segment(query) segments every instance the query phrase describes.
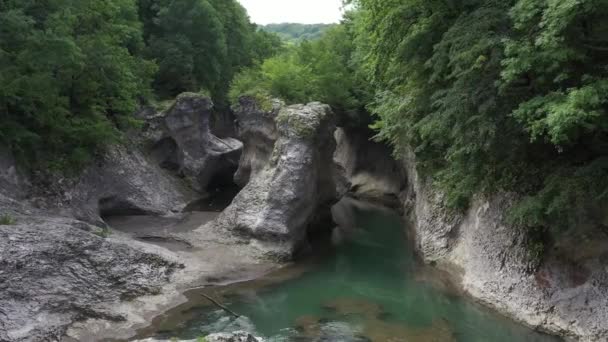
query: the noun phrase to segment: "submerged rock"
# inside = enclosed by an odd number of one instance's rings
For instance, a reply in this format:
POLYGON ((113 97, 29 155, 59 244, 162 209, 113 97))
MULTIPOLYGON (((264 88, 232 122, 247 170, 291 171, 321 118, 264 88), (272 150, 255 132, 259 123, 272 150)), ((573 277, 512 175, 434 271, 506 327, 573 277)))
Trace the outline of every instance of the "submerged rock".
POLYGON ((204 193, 212 180, 216 177, 231 179, 237 167, 243 145, 240 141, 232 138, 220 139, 211 132, 210 121, 213 114, 213 102, 206 96, 194 93, 184 93, 178 96, 174 104, 166 111, 154 116, 147 118, 146 136, 151 147, 152 157, 164 168, 170 170, 187 179, 192 187, 199 192, 204 193))
MULTIPOLYGON (((197 229, 197 234, 204 235, 212 231, 228 231, 242 238, 244 242, 257 249, 266 256, 279 259, 291 259, 294 253, 306 243, 307 228, 322 215, 329 216, 329 208, 340 195, 336 192, 337 176, 336 167, 332 160, 335 144, 332 133, 335 129, 334 118, 329 106, 318 103, 311 103, 306 105, 297 105, 281 108, 274 119, 278 135, 269 158, 261 168, 257 163, 266 158, 247 158, 242 168, 250 168, 250 180, 225 211, 212 223, 197 229)), ((263 112, 254 107, 252 116, 263 112)), ((239 117, 245 117, 242 112, 239 117)))
POLYGON ((337 298, 324 304, 323 307, 333 311, 337 314, 342 316, 357 315, 365 316, 368 320, 374 320, 379 319, 384 312, 383 308, 378 304, 368 300, 355 298, 337 298))
POLYGON ((456 342, 455 334, 445 320, 440 320, 433 322, 432 326, 425 328, 413 328, 405 326, 403 323, 390 323, 379 320, 366 321, 362 335, 366 337, 372 342, 456 342))

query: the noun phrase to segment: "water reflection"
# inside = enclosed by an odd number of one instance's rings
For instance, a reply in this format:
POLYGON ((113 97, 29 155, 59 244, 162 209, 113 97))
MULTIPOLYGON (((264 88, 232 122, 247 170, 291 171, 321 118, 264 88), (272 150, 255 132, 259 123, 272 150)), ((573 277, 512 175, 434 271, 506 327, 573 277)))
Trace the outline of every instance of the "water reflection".
POLYGON ((333 211, 341 227, 334 235, 335 248, 319 262, 313 261, 294 267, 297 272, 287 280, 274 277, 210 290, 234 311, 244 316, 238 319, 208 304, 192 305, 176 314, 172 324, 164 324, 164 337, 193 338, 215 332, 245 330, 267 338, 269 342, 284 341, 307 341, 442 342, 512 342, 547 342, 560 340, 536 332, 498 316, 489 311, 462 298, 445 286, 436 286, 445 283, 433 271, 417 263, 412 250, 408 245, 400 218, 394 213, 352 201, 344 201, 333 211))

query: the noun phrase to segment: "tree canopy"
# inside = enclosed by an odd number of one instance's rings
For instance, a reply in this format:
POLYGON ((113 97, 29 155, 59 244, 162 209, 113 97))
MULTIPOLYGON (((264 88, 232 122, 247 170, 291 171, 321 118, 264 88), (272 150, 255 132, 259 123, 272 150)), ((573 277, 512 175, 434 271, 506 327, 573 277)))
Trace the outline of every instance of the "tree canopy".
POLYGON ((219 106, 226 102, 229 82, 238 70, 279 52, 282 45, 278 37, 260 31, 250 21, 244 8, 235 0, 46 0, 4 0, 0 4, 0 141, 24 162, 35 168, 76 169, 88 162, 103 147, 120 139, 121 131, 137 123, 133 115, 142 103, 152 97, 171 97, 183 91, 209 91, 219 106))
POLYGON ((84 164, 102 144, 118 139, 118 129, 129 125, 133 113, 137 108, 138 98, 148 95, 148 85, 155 70, 154 64, 139 57, 144 47, 135 2, 130 0, 82 1, 58 0, 41 1, 27 0, 9 0, 0 3, 0 109, 2 116, 0 123, 0 140, 22 160, 41 162, 47 167, 62 168, 67 164, 84 164))
POLYGON ((350 63, 354 49, 351 27, 347 25, 343 25, 329 28, 321 38, 313 41, 304 41, 297 45, 289 47, 279 54, 266 60, 261 64, 245 70, 238 74, 233 81, 230 93, 231 99, 234 103, 237 97, 244 94, 259 96, 279 97, 290 103, 300 103, 314 101, 320 101, 330 104, 334 110, 355 121, 365 120, 363 113, 369 92, 361 75, 350 63))
POLYGON ((311 24, 289 23, 280 23, 276 24, 270 24, 260 27, 265 31, 276 34, 284 40, 291 43, 296 44, 306 40, 315 40, 321 38, 325 31, 336 25, 334 24, 311 24))
POLYGON ((250 22, 246 10, 235 0, 140 0, 139 5, 141 20, 144 24, 144 36, 148 42, 147 55, 158 63, 159 69, 154 84, 155 90, 162 96, 171 97, 185 91, 208 91, 219 104, 223 104, 233 75, 243 67, 251 66, 255 60, 260 60, 271 55, 281 46, 280 41, 274 37, 258 31, 256 26, 250 22))
POLYGON ((601 0, 576 1, 518 0, 419 1, 415 0, 357 0, 355 14, 358 55, 363 56, 360 66, 374 86, 376 99, 369 107, 378 117, 375 127, 381 138, 392 143, 397 149, 410 148, 416 153, 422 170, 433 177, 435 183, 448 194, 448 203, 455 207, 466 207, 474 193, 502 190, 520 193, 523 199, 511 214, 513 221, 530 226, 572 227, 592 221, 601 224, 608 199, 608 87, 608 24, 605 19, 608 9, 608 2, 601 0))

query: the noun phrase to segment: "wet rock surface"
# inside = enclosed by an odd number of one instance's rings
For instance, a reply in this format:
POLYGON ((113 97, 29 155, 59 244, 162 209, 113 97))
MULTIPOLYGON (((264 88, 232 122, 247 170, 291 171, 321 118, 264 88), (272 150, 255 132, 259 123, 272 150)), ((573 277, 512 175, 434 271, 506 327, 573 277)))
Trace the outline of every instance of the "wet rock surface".
POLYGON ((224 333, 214 334, 210 335, 205 338, 208 342, 263 342, 263 340, 252 335, 246 332, 242 332, 228 333, 224 333))
MULTIPOLYGON (((335 146, 333 135, 335 129, 334 118, 329 106, 318 103, 312 103, 305 105, 295 105, 281 108, 274 119, 278 135, 269 159, 258 172, 250 173, 249 182, 235 198, 230 206, 213 222, 198 229, 194 234, 207 237, 211 232, 229 231, 239 239, 241 243, 257 250, 263 255, 272 259, 284 260, 291 259, 293 255, 301 246, 306 244, 307 228, 324 212, 329 216, 329 209, 339 196, 336 191, 336 169, 332 159, 335 146)), ((261 112, 255 106, 251 116, 261 112)), ((250 158, 249 163, 256 158, 250 158)))

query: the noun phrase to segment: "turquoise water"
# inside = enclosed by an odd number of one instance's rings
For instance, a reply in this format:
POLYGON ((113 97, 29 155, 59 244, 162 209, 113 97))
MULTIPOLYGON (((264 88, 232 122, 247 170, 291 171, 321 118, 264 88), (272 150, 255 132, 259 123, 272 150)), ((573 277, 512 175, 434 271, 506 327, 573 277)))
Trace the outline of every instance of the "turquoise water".
POLYGON ((355 208, 353 212, 356 229, 344 243, 328 251, 322 260, 312 262, 296 277, 281 282, 261 285, 257 282, 245 283, 225 289, 210 290, 206 292, 220 297, 227 306, 242 316, 236 320, 224 311, 206 304, 189 308, 180 322, 162 333, 163 337, 195 338, 212 332, 248 330, 271 341, 319 341, 430 342, 457 341, 468 342, 559 341, 559 339, 538 333, 501 317, 446 288, 434 271, 419 264, 405 238, 405 231, 398 215, 382 210, 367 208, 355 208))

